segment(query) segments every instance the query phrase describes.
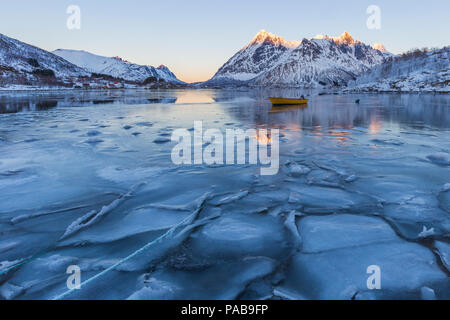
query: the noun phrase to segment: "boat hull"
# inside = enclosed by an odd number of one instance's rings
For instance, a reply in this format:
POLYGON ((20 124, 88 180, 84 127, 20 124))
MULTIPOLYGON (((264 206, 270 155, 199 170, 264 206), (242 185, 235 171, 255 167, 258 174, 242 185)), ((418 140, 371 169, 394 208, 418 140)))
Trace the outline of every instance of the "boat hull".
POLYGON ((309 101, 306 99, 299 99, 287 98, 283 98, 269 97, 270 102, 271 100, 272 105, 292 105, 305 104, 309 101))

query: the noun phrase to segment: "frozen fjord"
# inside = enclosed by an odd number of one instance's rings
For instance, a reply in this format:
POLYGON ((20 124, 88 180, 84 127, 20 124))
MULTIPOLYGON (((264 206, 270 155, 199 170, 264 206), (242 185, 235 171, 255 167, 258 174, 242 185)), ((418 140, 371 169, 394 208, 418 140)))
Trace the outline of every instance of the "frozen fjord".
POLYGON ((176 226, 170 234, 150 248, 130 259, 65 298, 71 299, 231 299, 238 298, 261 299, 276 298, 315 299, 420 298, 424 288, 432 289, 437 299, 449 299, 450 159, 450 98, 446 95, 312 95, 307 108, 272 109, 265 98, 274 92, 258 91, 175 90, 171 91, 142 91, 39 93, 1 93, 0 101, 0 297, 4 299, 50 299, 67 291, 67 266, 80 265, 83 281, 99 274, 176 226), (258 167, 249 165, 217 166, 198 165, 174 166, 170 159, 170 133, 177 128, 191 128, 196 120, 202 120, 204 128, 279 128, 282 135, 280 142, 280 172, 274 176, 260 176, 258 167), (379 265, 382 273, 381 290, 367 290, 368 265, 379 265))

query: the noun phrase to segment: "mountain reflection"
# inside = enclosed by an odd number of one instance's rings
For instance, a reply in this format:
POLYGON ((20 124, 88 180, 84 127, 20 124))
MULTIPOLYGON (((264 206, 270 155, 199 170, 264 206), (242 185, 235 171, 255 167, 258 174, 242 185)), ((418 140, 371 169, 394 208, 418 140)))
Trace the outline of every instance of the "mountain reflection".
POLYGON ((344 129, 365 128, 372 134, 378 133, 385 123, 398 125, 399 129, 404 126, 418 130, 425 128, 450 129, 450 97, 446 95, 421 95, 379 94, 377 95, 340 95, 310 96, 307 107, 298 106, 284 107, 272 107, 263 98, 254 101, 253 105, 249 104, 244 108, 240 106, 228 109, 229 114, 243 122, 251 121, 255 126, 266 126, 285 129, 304 128, 314 128, 318 126, 325 129, 344 129), (356 97, 362 100, 359 105, 355 103, 356 97))
MULTIPOLYGON (((197 90, 189 89, 187 90, 164 90, 84 91, 25 93, 0 93, 0 113, 10 113, 32 111, 43 111, 61 107, 74 107, 107 104, 134 105, 140 104, 185 105, 209 104, 223 111, 245 127, 254 127, 277 128, 297 130, 320 127, 324 130, 365 128, 371 134, 376 134, 387 124, 396 126, 399 131, 403 126, 419 130, 425 128, 446 129, 450 128, 450 97, 446 95, 422 94, 337 94, 319 95, 319 91, 291 89, 259 89, 197 90), (268 99, 269 96, 298 97, 302 95, 309 99, 308 105, 272 107, 268 99), (356 104, 355 99, 360 99, 360 103, 356 104)), ((203 113, 199 113, 197 121, 201 119, 203 113)))

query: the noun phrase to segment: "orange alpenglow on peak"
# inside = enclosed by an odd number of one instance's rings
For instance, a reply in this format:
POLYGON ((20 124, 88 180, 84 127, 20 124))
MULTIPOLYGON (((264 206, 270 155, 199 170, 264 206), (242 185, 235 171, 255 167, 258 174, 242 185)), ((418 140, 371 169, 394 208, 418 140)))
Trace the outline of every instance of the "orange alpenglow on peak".
POLYGON ((382 52, 387 52, 386 48, 380 43, 375 43, 372 47, 373 49, 378 50, 382 52))
POLYGON ((275 45, 282 45, 288 47, 296 47, 302 42, 298 41, 287 41, 282 37, 278 36, 263 29, 263 30, 259 31, 252 40, 247 47, 251 45, 258 44, 267 43, 271 43, 275 45))
POLYGON ((340 45, 339 44, 353 45, 358 43, 362 43, 358 40, 355 40, 351 35, 349 32, 346 31, 337 37, 330 37, 327 35, 318 35, 313 38, 316 39, 320 39, 333 40, 336 44, 340 45))
POLYGON ((338 37, 333 39, 335 40, 334 41, 339 44, 344 43, 342 44, 353 45, 355 42, 352 36, 346 31, 338 37))

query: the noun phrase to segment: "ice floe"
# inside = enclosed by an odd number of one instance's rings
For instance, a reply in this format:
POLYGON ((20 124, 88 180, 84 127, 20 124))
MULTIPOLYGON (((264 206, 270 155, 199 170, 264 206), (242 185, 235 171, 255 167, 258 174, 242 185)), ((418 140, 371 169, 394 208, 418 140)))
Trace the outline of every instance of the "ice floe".
POLYGON ((153 140, 154 143, 158 144, 162 144, 167 143, 171 141, 171 139, 163 137, 160 136, 153 140))
POLYGON ((286 253, 287 243, 286 239, 284 235, 282 222, 277 218, 267 215, 258 215, 228 214, 210 222, 191 235, 188 245, 197 255, 211 259, 219 259, 243 256, 266 256, 274 258, 281 256, 283 252, 286 253))
POLYGON ((435 244, 436 251, 440 258, 442 262, 446 269, 450 272, 450 244, 445 242, 440 241, 436 241, 435 244))
POLYGON ((303 240, 302 247, 302 252, 309 253, 314 253, 342 248, 348 247, 368 245, 375 243, 397 240, 398 237, 388 224, 379 218, 358 215, 340 214, 320 217, 316 216, 305 217, 301 219, 298 225, 299 232, 302 236, 303 240))
POLYGON ((434 163, 439 164, 437 165, 442 165, 446 166, 450 165, 450 154, 446 153, 435 153, 437 154, 432 154, 427 156, 427 159, 434 163))
POLYGON ((311 170, 310 168, 303 165, 293 164, 292 163, 289 167, 289 171, 291 176, 295 177, 299 177, 308 174, 311 170))
POLYGON ((396 297, 401 298, 403 293, 412 290, 418 290, 425 285, 432 287, 447 278, 446 274, 439 268, 431 251, 415 243, 410 243, 398 237, 390 228, 388 224, 377 218, 352 215, 335 215, 320 217, 309 217, 301 219, 298 228, 303 240, 301 253, 296 253, 288 269, 287 275, 280 288, 308 298, 323 299, 350 299, 360 292, 367 291, 367 280, 370 275, 365 271, 369 266, 376 265, 381 269, 381 292, 396 292, 396 297), (346 227, 337 227, 344 224, 346 227))
POLYGON ((174 292, 173 299, 181 299, 187 296, 191 299, 216 299, 220 300, 237 299, 250 282, 268 275, 273 272, 276 266, 276 262, 272 259, 261 257, 249 257, 230 262, 220 263, 197 270, 182 270, 170 268, 159 268, 150 275, 159 281, 163 281, 171 284, 172 292, 174 292))
POLYGON ((133 192, 143 184, 137 184, 132 187, 127 193, 123 194, 118 198, 108 205, 103 206, 101 210, 97 211, 94 210, 89 212, 85 215, 79 218, 70 224, 66 229, 66 230, 60 239, 64 239, 79 231, 84 228, 86 228, 94 224, 105 215, 117 208, 118 206, 128 198, 132 196, 133 192))
POLYGON ((435 233, 435 232, 434 228, 429 228, 428 230, 426 226, 423 226, 423 228, 421 232, 420 232, 418 236, 421 238, 426 238, 434 235, 435 233))

